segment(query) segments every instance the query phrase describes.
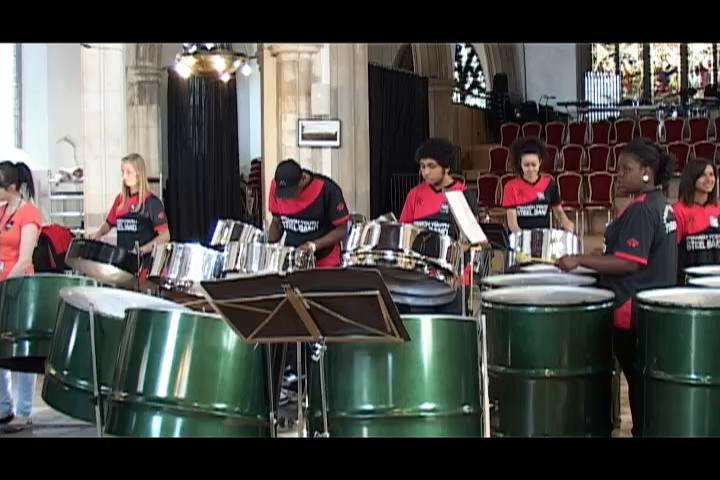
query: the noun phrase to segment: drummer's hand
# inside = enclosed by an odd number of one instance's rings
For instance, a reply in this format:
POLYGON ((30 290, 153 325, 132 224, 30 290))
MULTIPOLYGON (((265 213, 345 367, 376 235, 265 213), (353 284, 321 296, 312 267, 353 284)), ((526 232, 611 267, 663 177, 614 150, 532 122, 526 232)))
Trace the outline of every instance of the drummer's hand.
POLYGON ((89 240, 98 240, 98 231, 91 233, 86 233, 85 238, 89 240))
POLYGON ((575 255, 569 255, 561 258, 557 261, 556 265, 562 270, 566 272, 576 269, 579 265, 579 256, 575 255))
POLYGON ((574 232, 575 230, 575 226, 573 222, 568 220, 568 221, 563 223, 562 228, 567 231, 570 232, 574 232))
POLYGON ((313 242, 306 242, 297 247, 298 250, 303 251, 311 252, 311 253, 315 251, 314 244, 313 242))

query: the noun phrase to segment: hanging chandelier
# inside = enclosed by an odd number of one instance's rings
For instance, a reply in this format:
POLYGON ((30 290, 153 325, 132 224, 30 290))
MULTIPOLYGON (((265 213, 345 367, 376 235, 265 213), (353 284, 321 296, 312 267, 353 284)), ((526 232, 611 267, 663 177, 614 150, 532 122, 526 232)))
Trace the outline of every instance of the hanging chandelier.
POLYGON ((243 53, 232 51, 232 44, 222 43, 184 43, 182 52, 176 54, 174 69, 181 77, 186 79, 193 75, 202 76, 216 76, 224 82, 228 82, 234 73, 239 70, 245 76, 252 74, 252 69, 248 63, 249 57, 243 53))

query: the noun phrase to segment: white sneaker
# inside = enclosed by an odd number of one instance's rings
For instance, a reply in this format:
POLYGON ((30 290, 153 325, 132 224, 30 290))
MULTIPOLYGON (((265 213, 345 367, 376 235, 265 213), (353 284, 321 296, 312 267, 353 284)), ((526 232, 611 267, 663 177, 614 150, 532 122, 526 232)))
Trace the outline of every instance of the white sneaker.
POLYGON ((12 421, 2 427, 2 431, 5 433, 17 433, 26 429, 31 428, 32 424, 32 417, 27 417, 15 416, 12 421))

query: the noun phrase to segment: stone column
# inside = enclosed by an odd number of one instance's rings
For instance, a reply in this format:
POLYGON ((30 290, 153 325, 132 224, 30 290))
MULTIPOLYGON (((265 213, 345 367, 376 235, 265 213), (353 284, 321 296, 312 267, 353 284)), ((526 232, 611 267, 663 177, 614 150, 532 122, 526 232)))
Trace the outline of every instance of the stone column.
POLYGON ((82 145, 84 172, 85 222, 86 230, 93 231, 101 225, 116 195, 120 192, 121 184, 120 160, 127 152, 125 108, 125 68, 123 56, 124 44, 92 44, 91 48, 83 48, 81 52, 81 81, 82 145))
POLYGON ((319 80, 320 68, 318 54, 322 45, 316 44, 275 44, 264 46, 261 59, 261 72, 263 76, 263 163, 264 195, 266 196, 278 162, 288 158, 294 158, 304 167, 317 172, 321 166, 321 156, 319 151, 311 149, 300 149, 297 144, 297 120, 310 116, 311 85, 319 80))
MULTIPOLYGON (((127 44, 126 49, 127 68, 126 72, 127 80, 127 96, 126 100, 127 116, 127 153, 139 153, 145 159, 148 177, 159 177, 162 171, 161 158, 162 160, 160 129, 160 113, 161 77, 162 73, 161 62, 161 44, 127 44)), ((151 187, 156 195, 162 198, 162 190, 158 183, 152 183, 151 187)))

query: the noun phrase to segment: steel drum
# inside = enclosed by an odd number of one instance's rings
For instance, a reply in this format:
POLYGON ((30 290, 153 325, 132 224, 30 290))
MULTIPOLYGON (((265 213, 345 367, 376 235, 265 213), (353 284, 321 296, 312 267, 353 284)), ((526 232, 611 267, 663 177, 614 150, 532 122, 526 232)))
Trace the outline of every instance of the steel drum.
POLYGON ((635 317, 638 340, 636 367, 642 376, 640 402, 641 407, 641 435, 655 437, 691 437, 720 436, 720 356, 717 349, 720 344, 720 289, 679 287, 644 291, 638 294, 635 303, 635 317))
POLYGON ((612 327, 613 293, 602 289, 568 286, 521 286, 482 292, 482 311, 485 316, 488 335, 488 357, 489 391, 491 406, 491 428, 493 436, 594 436, 609 437, 613 428, 611 414, 612 399, 611 382, 614 365, 612 347, 612 327))
POLYGON ((118 349, 124 323, 125 310, 129 308, 158 308, 188 310, 170 301, 129 291, 107 288, 73 287, 60 290, 61 301, 57 316, 57 322, 49 355, 46 362, 42 398, 52 408, 72 417, 94 423, 95 415, 92 400, 93 395, 92 356, 90 330, 90 309, 92 305, 96 328, 96 344, 99 367, 98 372, 101 396, 105 399, 109 394, 117 357, 118 349))
POLYGON ((351 231, 343 261, 344 266, 377 268, 381 272, 386 283, 396 302, 421 306, 432 306, 445 304, 453 300, 457 292, 456 285, 462 263, 462 251, 458 243, 446 236, 408 224, 374 221, 353 226, 351 231))
POLYGON ((66 264, 74 270, 97 280, 104 284, 116 286, 129 286, 135 282, 138 271, 138 256, 123 248, 102 242, 92 240, 75 238, 71 243, 66 254, 66 264))
POLYGON ((43 373, 45 363, 53 337, 61 289, 66 287, 83 286, 96 286, 96 280, 85 277, 47 273, 10 278, 0 283, 0 368, 23 372, 43 373))
POLYGON ((597 276, 599 272, 582 266, 579 266, 569 272, 564 272, 558 267, 553 265, 537 263, 520 267, 519 270, 523 273, 569 273, 579 275, 588 275, 597 276))
POLYGON ((106 433, 119 436, 161 437, 238 436, 266 437, 270 435, 266 347, 246 344, 220 316, 158 309, 127 309, 125 319, 125 327, 121 337, 106 422, 106 433))
POLYGON ((149 274, 148 279, 159 284, 162 288, 190 293, 198 296, 202 295, 201 291, 200 282, 222 278, 223 253, 207 248, 195 243, 178 243, 173 242, 154 246, 152 263, 149 274))
POLYGON ((494 275, 487 277, 482 280, 482 285, 483 289, 492 289, 525 286, 561 286, 565 285, 569 286, 582 287, 591 286, 597 282, 593 277, 586 275, 579 275, 567 273, 520 273, 518 274, 506 274, 494 275))
POLYGON ((695 278, 701 277, 716 276, 720 276, 720 265, 703 265, 701 266, 696 266, 685 268, 686 280, 689 284, 690 279, 695 278))
POLYGON ((240 221, 228 219, 222 219, 217 221, 210 243, 210 247, 224 247, 233 242, 249 243, 256 242, 266 242, 266 236, 264 232, 252 225, 240 221))
POLYGON ((315 258, 313 253, 311 252, 277 244, 231 242, 226 249, 223 271, 234 272, 240 275, 231 275, 230 277, 246 275, 276 274, 289 273, 294 271, 311 269, 315 267, 315 258))
MULTIPOLYGON (((329 433, 331 437, 482 437, 482 412, 479 391, 479 379, 476 320, 466 317, 435 315, 403 315, 403 322, 412 340, 402 344, 354 344, 334 343, 327 346, 325 365, 329 433)), ((310 364, 309 415, 311 433, 323 431, 319 367, 317 361, 310 364)))
POLYGON ((507 267, 511 268, 520 265, 534 263, 534 259, 540 259, 544 261, 553 262, 566 255, 576 255, 580 251, 578 238, 574 233, 557 229, 532 229, 510 234, 509 239, 510 251, 507 255, 507 267))
POLYGON ((705 276, 701 277, 697 277, 688 279, 688 284, 689 286, 709 288, 720 288, 720 276, 705 276))

